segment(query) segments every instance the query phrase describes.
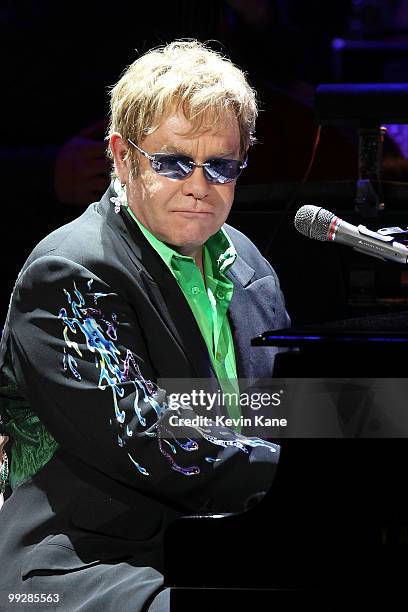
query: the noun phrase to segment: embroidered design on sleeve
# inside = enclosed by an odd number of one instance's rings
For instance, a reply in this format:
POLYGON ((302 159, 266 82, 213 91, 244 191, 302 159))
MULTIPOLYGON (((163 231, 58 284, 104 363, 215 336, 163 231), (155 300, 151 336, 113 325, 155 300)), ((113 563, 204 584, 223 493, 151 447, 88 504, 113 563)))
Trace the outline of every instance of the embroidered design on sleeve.
MULTIPOLYGON (((72 295, 67 289, 63 289, 68 305, 60 309, 58 317, 63 323, 63 336, 65 343, 62 361, 62 367, 65 374, 73 377, 79 383, 83 382, 77 359, 84 357, 80 347, 85 341, 87 348, 95 356, 95 367, 99 372, 98 389, 104 392, 111 390, 113 399, 111 425, 116 428, 118 445, 122 448, 126 448, 128 440, 138 436, 157 438, 158 448, 173 470, 187 476, 197 475, 202 471, 198 465, 181 466, 174 458, 179 450, 184 453, 193 453, 199 449, 199 442, 189 438, 179 439, 164 425, 160 418, 168 406, 163 391, 153 382, 144 378, 134 355, 130 349, 124 347, 121 351, 117 346, 119 321, 116 313, 105 314, 102 301, 113 293, 92 292, 93 278, 87 282, 87 294, 88 304, 74 282, 72 295), (123 410, 118 403, 125 398, 125 383, 134 386, 134 398, 131 409, 123 410), (155 415, 155 421, 148 423, 145 414, 155 415)), ((217 433, 224 438, 212 436, 210 431, 198 426, 193 428, 198 434, 198 438, 203 438, 216 447, 225 447, 234 446, 243 452, 248 453, 247 446, 266 446, 273 452, 277 452, 273 445, 264 440, 249 438, 239 435, 226 428, 217 433)), ((127 452, 130 461, 142 476, 150 476, 149 472, 131 453, 127 452)), ((207 463, 219 461, 217 458, 205 457, 207 463)))
MULTIPOLYGON (((116 347, 118 320, 116 313, 111 313, 108 317, 104 312, 100 302, 111 294, 99 292, 91 292, 93 279, 87 282, 88 295, 92 300, 92 305, 86 304, 86 300, 74 282, 73 295, 64 287, 64 293, 71 311, 69 315, 66 307, 61 307, 58 316, 64 324, 63 333, 65 344, 62 365, 65 373, 70 373, 79 383, 83 380, 75 357, 83 357, 79 344, 85 340, 88 350, 95 355, 95 368, 99 370, 98 389, 105 392, 108 388, 112 390, 114 419, 110 421, 111 425, 116 425, 118 431, 117 442, 119 446, 125 447, 125 438, 131 438, 138 424, 142 427, 146 427, 146 421, 139 406, 139 402, 143 401, 153 408, 158 419, 163 410, 155 398, 156 390, 156 385, 143 377, 139 367, 131 351, 127 348, 123 359, 121 351, 116 347), (125 411, 120 409, 119 402, 125 395, 124 383, 130 383, 134 385, 136 393, 133 404, 134 414, 137 418, 137 422, 132 427, 125 423, 126 417, 125 411), (78 341, 75 339, 80 331, 78 341), (130 372, 133 367, 134 375, 130 372)), ((148 471, 129 455, 129 457, 142 475, 149 475, 148 471)), ((157 435, 152 431, 153 436, 157 435)))

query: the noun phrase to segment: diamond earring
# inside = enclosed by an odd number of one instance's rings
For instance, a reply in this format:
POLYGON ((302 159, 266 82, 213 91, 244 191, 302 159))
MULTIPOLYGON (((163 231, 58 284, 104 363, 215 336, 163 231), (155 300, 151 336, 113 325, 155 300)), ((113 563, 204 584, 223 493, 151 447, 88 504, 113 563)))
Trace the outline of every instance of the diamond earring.
POLYGON ((110 197, 110 201, 115 204, 114 212, 117 214, 119 213, 122 206, 127 206, 126 191, 126 184, 121 184, 119 180, 115 178, 114 184, 114 188, 118 196, 110 197))

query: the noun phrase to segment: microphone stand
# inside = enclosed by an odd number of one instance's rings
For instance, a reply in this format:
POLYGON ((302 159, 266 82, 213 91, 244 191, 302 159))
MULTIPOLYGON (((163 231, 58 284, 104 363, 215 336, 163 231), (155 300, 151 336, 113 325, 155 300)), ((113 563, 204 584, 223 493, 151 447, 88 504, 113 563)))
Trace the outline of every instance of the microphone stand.
POLYGON ((379 211, 384 211, 384 205, 381 180, 381 173, 383 149, 384 136, 387 130, 386 127, 365 127, 359 129, 359 159, 358 178, 356 187, 355 206, 355 210, 364 218, 372 218, 377 216, 379 211))

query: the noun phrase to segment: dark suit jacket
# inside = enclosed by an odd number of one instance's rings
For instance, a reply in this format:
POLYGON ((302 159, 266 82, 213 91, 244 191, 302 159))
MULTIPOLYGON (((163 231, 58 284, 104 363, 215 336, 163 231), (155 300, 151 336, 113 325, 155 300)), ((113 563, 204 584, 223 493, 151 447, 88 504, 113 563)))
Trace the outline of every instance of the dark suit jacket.
MULTIPOLYGON (((115 214, 109 189, 100 202, 90 205, 81 217, 53 232, 37 245, 25 264, 16 282, 2 339, 0 368, 8 352, 20 391, 60 445, 52 460, 34 476, 15 490, 0 512, 0 529, 9 531, 9 543, 0 553, 23 561, 22 580, 48 572, 80 569, 107 559, 132 559, 135 565, 161 569, 162 534, 167 523, 180 513, 242 510, 249 496, 270 486, 278 460, 279 449, 275 444, 253 446, 214 426, 205 433, 186 427, 180 440, 174 438, 165 403, 165 389, 155 386, 158 379, 186 379, 207 378, 217 386, 206 346, 190 309, 174 277, 125 211, 115 214), (19 513, 18 526, 13 518, 19 513)), ((239 377, 270 377, 275 352, 273 348, 250 348, 251 338, 268 329, 290 325, 275 272, 249 239, 232 227, 224 225, 239 255, 228 275, 235 287, 229 310, 239 377)), ((180 414, 192 418, 188 406, 180 414)), ((7 579, 12 582, 12 566, 7 579)))

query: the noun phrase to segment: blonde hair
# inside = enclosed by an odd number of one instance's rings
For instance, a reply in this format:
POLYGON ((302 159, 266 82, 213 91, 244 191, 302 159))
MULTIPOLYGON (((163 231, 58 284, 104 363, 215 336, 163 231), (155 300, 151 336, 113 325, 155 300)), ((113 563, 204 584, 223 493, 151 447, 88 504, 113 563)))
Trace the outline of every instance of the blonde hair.
MULTIPOLYGON (((237 118, 240 134, 240 153, 243 157, 247 148, 255 142, 254 134, 257 111, 256 93, 249 84, 244 73, 229 60, 197 40, 177 40, 169 44, 149 51, 140 57, 128 67, 110 93, 111 103, 110 121, 107 139, 114 132, 119 132, 124 139, 130 139, 140 146, 146 135, 151 134, 170 113, 181 110, 192 126, 191 133, 200 133, 213 126, 226 115, 232 114, 237 118)), ((127 154, 131 160, 133 171, 137 174, 137 156, 134 148, 130 147, 127 154)), ((112 154, 109 148, 108 153, 112 159, 112 154)))

